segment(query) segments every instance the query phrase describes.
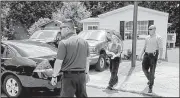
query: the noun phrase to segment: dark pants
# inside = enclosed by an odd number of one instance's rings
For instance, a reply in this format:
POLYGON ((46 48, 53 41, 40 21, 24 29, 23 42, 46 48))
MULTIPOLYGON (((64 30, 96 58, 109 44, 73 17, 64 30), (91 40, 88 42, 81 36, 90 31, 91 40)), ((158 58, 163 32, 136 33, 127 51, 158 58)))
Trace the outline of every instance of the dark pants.
POLYGON ((154 52, 156 53, 145 53, 144 56, 142 64, 142 69, 146 77, 149 81, 150 85, 149 83, 149 88, 152 89, 154 82, 155 69, 156 67, 158 55, 158 51, 154 52), (150 72, 149 70, 150 68, 150 72))
POLYGON ((60 95, 62 97, 74 97, 75 94, 77 98, 82 97, 87 97, 86 88, 86 77, 85 73, 80 73, 76 74, 72 73, 64 73, 62 79, 62 86, 61 90, 62 88, 60 95))
POLYGON ((120 59, 120 57, 115 57, 115 58, 110 60, 110 66, 111 78, 110 76, 109 86, 112 87, 118 82, 118 76, 117 75, 119 67, 120 59))

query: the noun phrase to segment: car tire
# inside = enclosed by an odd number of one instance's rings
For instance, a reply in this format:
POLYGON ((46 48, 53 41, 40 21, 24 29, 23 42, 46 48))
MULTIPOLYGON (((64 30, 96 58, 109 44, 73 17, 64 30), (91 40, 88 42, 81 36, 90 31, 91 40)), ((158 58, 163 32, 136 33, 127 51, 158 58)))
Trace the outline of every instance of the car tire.
POLYGON ((103 72, 106 67, 106 58, 105 54, 101 54, 99 57, 98 62, 97 62, 95 70, 98 71, 102 72, 102 70, 103 72))
POLYGON ((20 81, 16 76, 12 75, 7 75, 4 80, 3 83, 2 87, 3 85, 3 90, 8 97, 17 97, 15 98, 19 97, 18 98, 21 97, 22 97, 23 93, 23 87, 20 81))
POLYGON ((62 88, 55 88, 54 91, 55 95, 60 95, 61 89, 62 88))

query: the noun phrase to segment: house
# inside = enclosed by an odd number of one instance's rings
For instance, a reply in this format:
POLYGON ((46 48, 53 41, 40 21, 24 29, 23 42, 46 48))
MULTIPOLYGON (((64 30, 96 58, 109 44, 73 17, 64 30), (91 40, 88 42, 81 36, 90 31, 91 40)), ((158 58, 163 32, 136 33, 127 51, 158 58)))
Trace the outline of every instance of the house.
MULTIPOLYGON (((124 7, 98 15, 98 17, 94 18, 88 18, 80 21, 82 24, 83 22, 83 30, 103 29, 111 29, 116 31, 119 32, 123 39, 125 44, 124 51, 129 50, 127 49, 132 49, 132 42, 133 24, 133 17, 134 5, 129 5, 124 7)), ((151 9, 138 6, 138 14, 137 21, 138 19, 137 26, 137 35, 138 39, 144 39, 148 34, 148 27, 153 24, 156 25, 156 30, 159 35, 162 36, 163 40, 164 51, 163 52, 163 56, 165 59, 166 46, 167 38, 168 18, 169 14, 167 13, 151 9)), ((144 44, 144 40, 137 40, 137 54, 140 54, 140 50, 141 51, 144 44)))

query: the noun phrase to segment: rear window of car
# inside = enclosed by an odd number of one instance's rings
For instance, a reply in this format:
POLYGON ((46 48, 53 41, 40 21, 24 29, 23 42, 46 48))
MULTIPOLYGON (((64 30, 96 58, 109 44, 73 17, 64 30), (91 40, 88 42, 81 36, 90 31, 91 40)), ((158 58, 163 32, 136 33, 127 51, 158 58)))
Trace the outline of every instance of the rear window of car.
POLYGON ((79 36, 84 39, 89 40, 94 40, 101 41, 105 40, 107 33, 105 31, 101 30, 86 30, 88 31, 83 31, 78 34, 78 36, 79 36))
POLYGON ((31 44, 24 44, 18 43, 20 44, 12 45, 22 57, 41 57, 45 56, 56 55, 57 53, 57 49, 48 45, 42 46, 35 45, 31 44))
POLYGON ((32 36, 31 35, 30 39, 46 39, 55 38, 57 33, 58 32, 54 31, 48 30, 50 31, 44 31, 40 30, 35 32, 34 32, 32 36))

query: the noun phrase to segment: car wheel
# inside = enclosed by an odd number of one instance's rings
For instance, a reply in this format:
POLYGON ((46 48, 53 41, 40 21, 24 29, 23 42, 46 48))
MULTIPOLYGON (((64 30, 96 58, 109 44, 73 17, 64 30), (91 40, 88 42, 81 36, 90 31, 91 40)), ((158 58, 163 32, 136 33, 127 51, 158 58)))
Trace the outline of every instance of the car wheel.
POLYGON ((102 70, 103 72, 106 66, 106 62, 105 55, 103 54, 101 54, 99 58, 98 62, 96 66, 96 69, 94 70, 99 71, 101 72, 102 70))
POLYGON ((54 91, 55 95, 60 95, 61 89, 62 88, 58 88, 54 89, 54 91))
POLYGON ((7 75, 5 79, 4 80, 3 85, 3 89, 7 96, 10 97, 20 97, 22 94, 22 90, 23 92, 21 82, 19 80, 16 76, 12 75, 7 75))

